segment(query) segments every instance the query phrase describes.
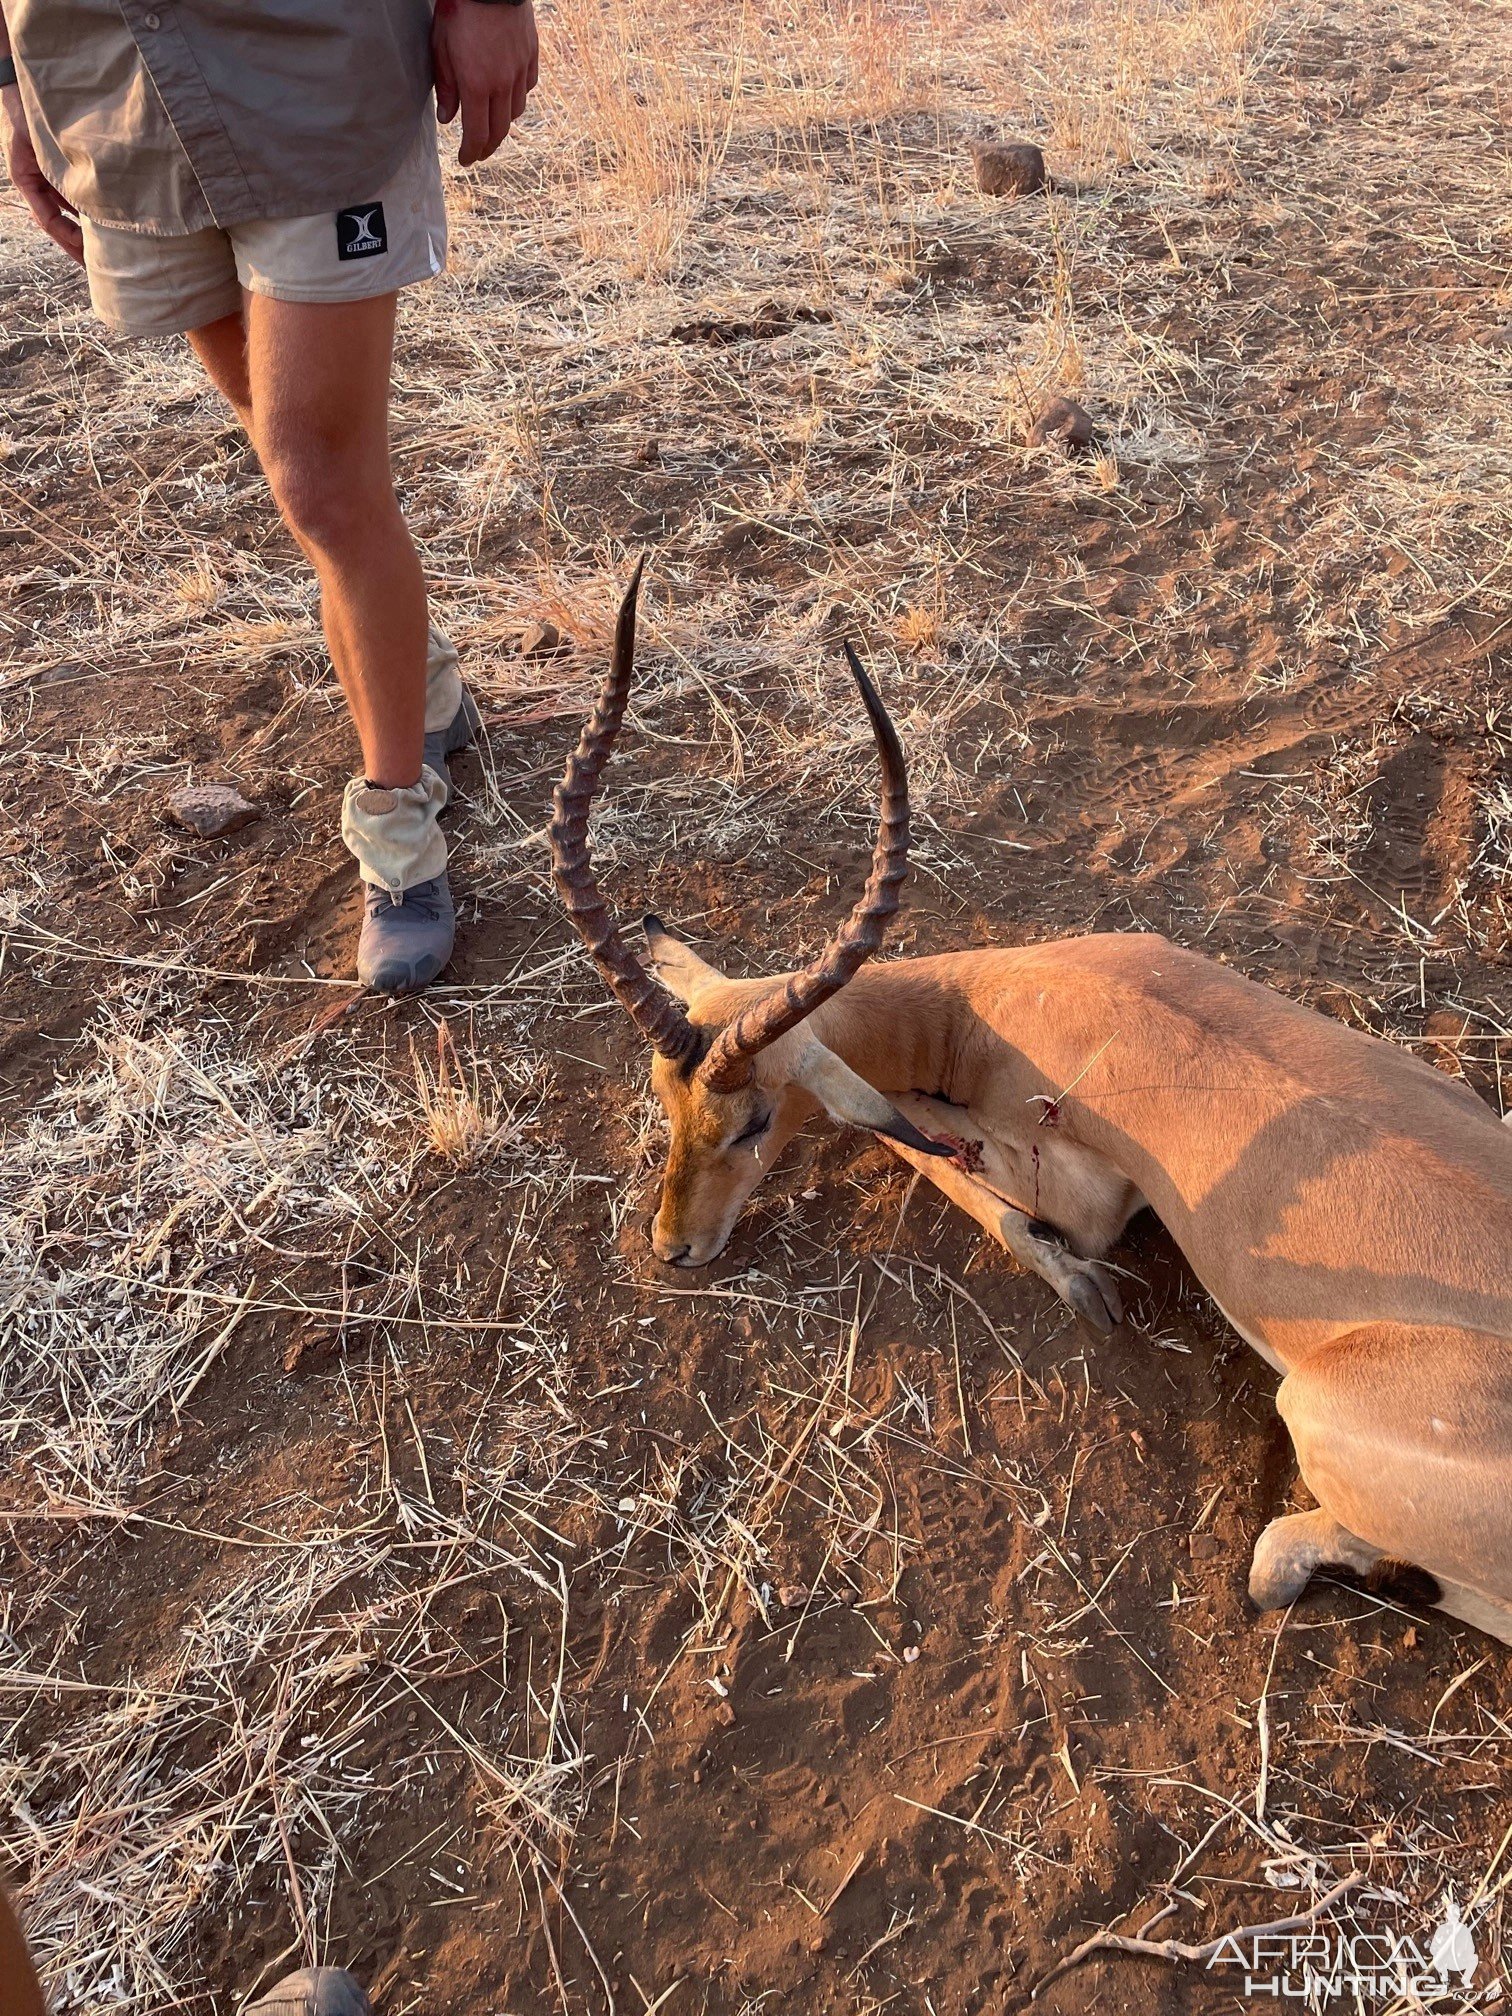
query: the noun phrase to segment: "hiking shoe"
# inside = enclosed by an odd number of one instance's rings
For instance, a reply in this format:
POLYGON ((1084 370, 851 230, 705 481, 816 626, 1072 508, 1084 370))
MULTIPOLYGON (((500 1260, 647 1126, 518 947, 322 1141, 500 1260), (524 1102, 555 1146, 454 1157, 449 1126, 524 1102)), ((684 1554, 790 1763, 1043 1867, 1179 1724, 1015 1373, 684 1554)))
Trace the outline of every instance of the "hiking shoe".
POLYGON ((398 996, 422 990, 442 972, 451 958, 455 935, 455 913, 447 875, 443 873, 393 894, 384 886, 364 881, 364 917, 358 944, 357 965, 359 979, 374 992, 398 996))
POLYGON ((346 1969, 331 1967, 304 1968, 283 1978, 261 1998, 244 2010, 244 2016, 372 2016, 371 2004, 355 1978, 346 1969))
POLYGON ((446 874, 447 846, 438 818, 448 790, 442 777, 426 765, 416 784, 406 787, 376 786, 359 777, 350 781, 342 800, 342 838, 359 863, 364 890, 364 917, 358 945, 358 974, 363 983, 378 992, 403 995, 426 986, 445 967, 454 946, 455 914, 446 874))
POLYGON ((450 796, 450 784, 447 758, 471 746, 481 723, 479 711, 470 694, 464 688, 457 710, 449 725, 425 733, 423 763, 446 783, 448 800, 450 796))

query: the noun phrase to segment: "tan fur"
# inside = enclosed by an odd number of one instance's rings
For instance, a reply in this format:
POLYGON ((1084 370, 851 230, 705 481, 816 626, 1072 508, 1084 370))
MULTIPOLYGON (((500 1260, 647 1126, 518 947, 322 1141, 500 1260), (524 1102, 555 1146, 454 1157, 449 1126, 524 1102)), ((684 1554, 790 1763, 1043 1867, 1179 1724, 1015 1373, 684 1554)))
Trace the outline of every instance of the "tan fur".
MULTIPOLYGON (((653 1078, 673 1136, 653 1239, 662 1257, 703 1265, 722 1248, 745 1200, 792 1133, 818 1106, 856 1125, 913 1125, 963 1144, 952 1162, 900 1145, 899 1152, 1100 1328, 1118 1319, 1110 1277, 1097 1264, 1133 1213, 1148 1201, 1234 1326, 1286 1375, 1279 1399, 1307 1481, 1327 1515, 1301 1530, 1276 1521, 1257 1550, 1256 1597, 1288 1602, 1318 1562, 1400 1557, 1440 1579, 1445 1608, 1512 1639, 1512 1136, 1471 1092, 1402 1050, 1349 1029, 1154 936, 1111 935, 868 966, 808 1020, 755 1058, 751 1085, 723 1096, 657 1058, 653 1078), (754 1118, 769 1111, 773 1124, 755 1149, 733 1139, 754 1118)), ((659 971, 700 1026, 715 1030, 773 981, 728 981, 667 934, 650 940, 659 971)))

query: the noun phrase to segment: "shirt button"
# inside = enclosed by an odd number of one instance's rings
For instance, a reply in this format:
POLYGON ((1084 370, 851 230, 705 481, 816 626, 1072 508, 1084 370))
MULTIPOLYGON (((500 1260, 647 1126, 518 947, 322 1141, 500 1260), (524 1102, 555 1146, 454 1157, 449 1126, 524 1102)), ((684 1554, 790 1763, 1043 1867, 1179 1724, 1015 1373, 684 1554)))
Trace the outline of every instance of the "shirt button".
POLYGON ((143 17, 145 27, 150 31, 157 31, 162 24, 159 15, 154 12, 149 12, 143 17))

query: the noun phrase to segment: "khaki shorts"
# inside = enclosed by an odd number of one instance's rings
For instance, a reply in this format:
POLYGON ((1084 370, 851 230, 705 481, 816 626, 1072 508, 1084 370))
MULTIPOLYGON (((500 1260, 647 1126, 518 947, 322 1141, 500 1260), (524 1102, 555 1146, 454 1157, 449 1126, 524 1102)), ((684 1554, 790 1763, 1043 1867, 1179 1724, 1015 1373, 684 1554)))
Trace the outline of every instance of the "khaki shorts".
POLYGON ((416 143, 391 179, 371 196, 337 212, 211 228, 175 236, 158 236, 80 219, 93 310, 107 324, 134 335, 180 334, 242 311, 242 290, 284 301, 337 303, 379 296, 440 274, 446 261, 447 227, 434 113, 428 110, 418 129, 416 143))

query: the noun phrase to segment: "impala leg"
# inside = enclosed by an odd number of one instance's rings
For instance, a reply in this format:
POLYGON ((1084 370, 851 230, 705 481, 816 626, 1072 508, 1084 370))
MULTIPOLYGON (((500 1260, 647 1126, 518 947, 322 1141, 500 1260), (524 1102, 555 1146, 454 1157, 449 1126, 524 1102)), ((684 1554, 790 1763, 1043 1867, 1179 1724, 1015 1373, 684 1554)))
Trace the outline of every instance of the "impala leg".
POLYGON ((1321 1510, 1278 1517, 1265 1528, 1255 1547, 1249 1578, 1250 1599, 1261 1609, 1285 1608, 1303 1592, 1316 1569, 1324 1566, 1345 1567, 1365 1576, 1383 1557, 1382 1551, 1357 1538, 1328 1512, 1321 1510))
MULTIPOLYGON (((1071 1253, 1049 1227, 1044 1227, 950 1162, 922 1154, 890 1139, 887 1145, 975 1220, 1023 1267, 1040 1276, 1077 1315, 1102 1335, 1110 1333, 1122 1319, 1122 1305, 1111 1269, 1071 1253)), ((927 1131, 940 1131, 942 1114, 950 1115, 954 1110, 916 1095, 903 1095, 894 1101, 914 1123, 927 1131)))
POLYGON ((1303 1478, 1321 1507, 1317 1512, 1275 1520, 1262 1535, 1254 1556, 1250 1591, 1261 1605, 1289 1602, 1316 1566, 1339 1565, 1369 1574, 1379 1563, 1401 1564, 1401 1581, 1417 1598, 1512 1643, 1512 1465, 1504 1425, 1512 1416, 1512 1341, 1486 1332, 1419 1324, 1377 1323, 1343 1334, 1294 1365, 1278 1389, 1277 1406, 1292 1436, 1303 1478))

